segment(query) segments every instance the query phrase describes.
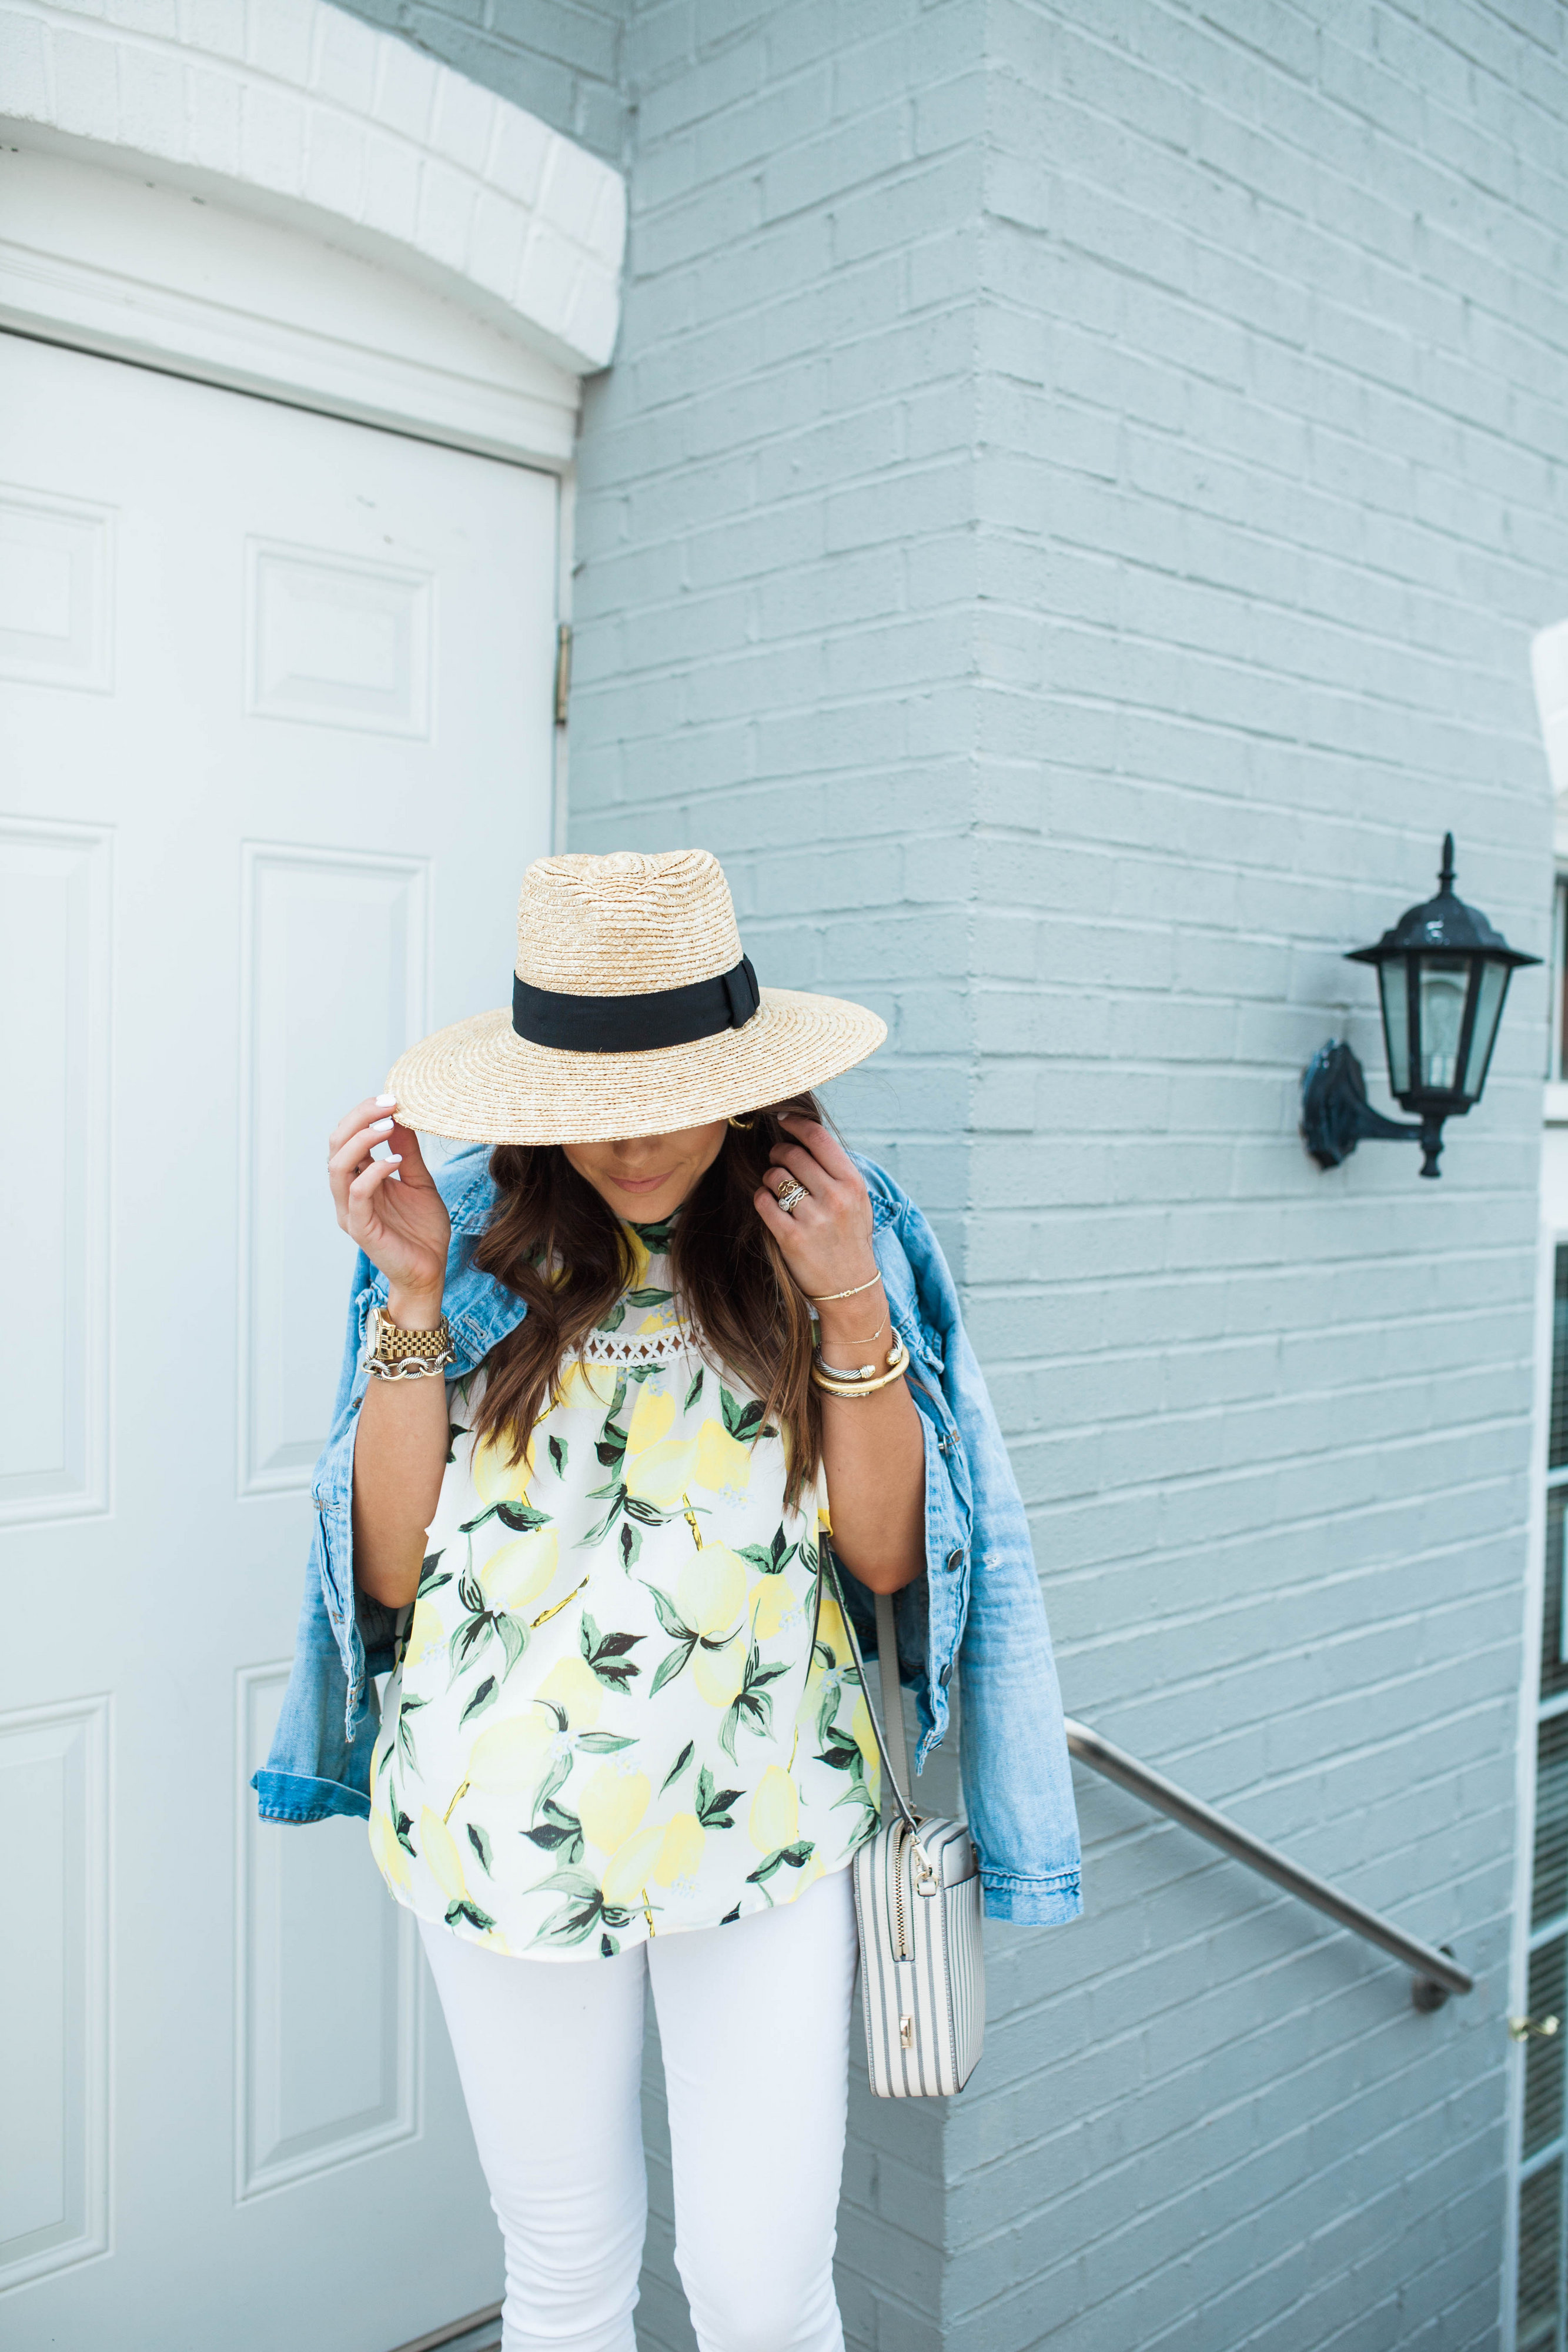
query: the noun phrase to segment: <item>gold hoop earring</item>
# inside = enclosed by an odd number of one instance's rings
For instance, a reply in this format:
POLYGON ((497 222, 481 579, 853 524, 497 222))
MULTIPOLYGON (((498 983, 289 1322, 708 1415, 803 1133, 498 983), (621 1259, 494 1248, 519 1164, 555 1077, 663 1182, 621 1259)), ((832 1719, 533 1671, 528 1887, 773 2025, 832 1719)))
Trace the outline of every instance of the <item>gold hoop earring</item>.
POLYGON ((743 1120, 731 1115, 727 1119, 728 1126, 742 1131, 751 1131, 757 1122, 753 1120, 743 1120))

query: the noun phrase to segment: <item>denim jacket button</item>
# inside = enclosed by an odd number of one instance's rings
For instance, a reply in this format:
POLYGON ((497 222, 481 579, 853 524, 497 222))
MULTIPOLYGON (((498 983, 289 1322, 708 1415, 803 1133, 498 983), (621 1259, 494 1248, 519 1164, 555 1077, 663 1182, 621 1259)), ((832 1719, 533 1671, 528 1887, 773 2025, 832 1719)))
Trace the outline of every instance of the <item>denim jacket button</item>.
POLYGON ((945 1565, 949 1571, 956 1571, 962 1566, 965 1555, 962 1548, 956 1548, 947 1557, 945 1565))
POLYGON ((949 1685, 953 1669, 951 1660, 942 1667, 938 1679, 941 1686, 945 1689, 949 1685))

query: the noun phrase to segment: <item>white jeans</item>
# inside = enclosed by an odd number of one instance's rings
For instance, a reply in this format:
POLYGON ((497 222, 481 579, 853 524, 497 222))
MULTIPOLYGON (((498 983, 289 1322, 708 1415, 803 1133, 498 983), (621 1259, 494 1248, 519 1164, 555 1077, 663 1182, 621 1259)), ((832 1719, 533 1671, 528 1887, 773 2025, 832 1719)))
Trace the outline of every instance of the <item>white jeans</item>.
POLYGON ((701 2352, 843 2352, 831 2268, 845 2132, 849 2021, 857 1947, 850 1870, 825 1876, 795 1903, 725 1927, 654 1939, 611 1958, 552 1963, 507 1957, 421 1922, 507 2255, 503 2352, 636 2352, 632 2321, 647 2211, 639 2097, 645 1982, 652 1982, 665 2067, 674 2181, 677 2263, 701 2352))

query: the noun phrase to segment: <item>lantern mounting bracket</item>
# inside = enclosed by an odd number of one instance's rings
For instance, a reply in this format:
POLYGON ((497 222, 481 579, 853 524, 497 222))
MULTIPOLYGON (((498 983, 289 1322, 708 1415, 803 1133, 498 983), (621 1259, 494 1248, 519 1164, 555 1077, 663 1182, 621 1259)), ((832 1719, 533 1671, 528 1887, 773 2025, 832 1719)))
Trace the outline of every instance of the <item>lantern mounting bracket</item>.
POLYGON ((1421 1142, 1424 1153, 1422 1175, 1437 1177, 1441 1145, 1441 1120, 1404 1123, 1390 1119, 1375 1110, 1368 1101, 1363 1067, 1350 1045, 1331 1038, 1314 1055, 1302 1078, 1301 1131, 1308 1152, 1323 1170, 1340 1165, 1355 1149, 1359 1140, 1396 1139, 1421 1142))
POLYGON ((1322 1170, 1336 1167, 1364 1139, 1416 1140, 1422 1147, 1421 1176, 1437 1178, 1445 1119, 1464 1116, 1480 1100, 1511 974, 1541 959, 1512 949, 1484 915, 1457 898, 1454 840, 1451 832, 1444 836, 1437 896, 1407 910, 1376 944, 1349 951, 1348 959, 1376 971, 1391 1090, 1402 1109, 1416 1115, 1410 1124, 1394 1121, 1371 1109, 1361 1064, 1348 1045, 1330 1038, 1302 1075, 1301 1131, 1306 1149, 1322 1170))

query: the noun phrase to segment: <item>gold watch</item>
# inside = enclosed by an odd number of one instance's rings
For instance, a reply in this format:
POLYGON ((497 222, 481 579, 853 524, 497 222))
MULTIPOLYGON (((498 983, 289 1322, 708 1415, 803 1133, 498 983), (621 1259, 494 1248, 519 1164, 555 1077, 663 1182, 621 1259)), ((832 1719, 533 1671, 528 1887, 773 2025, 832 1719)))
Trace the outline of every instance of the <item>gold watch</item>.
POLYGON ((382 1379, 438 1375, 455 1358, 450 1325, 444 1315, 434 1329, 404 1329, 394 1323, 380 1306, 371 1308, 367 1321, 365 1362, 368 1372, 382 1379))

